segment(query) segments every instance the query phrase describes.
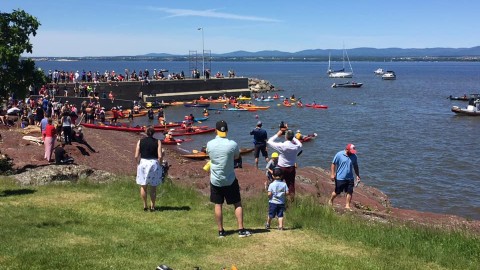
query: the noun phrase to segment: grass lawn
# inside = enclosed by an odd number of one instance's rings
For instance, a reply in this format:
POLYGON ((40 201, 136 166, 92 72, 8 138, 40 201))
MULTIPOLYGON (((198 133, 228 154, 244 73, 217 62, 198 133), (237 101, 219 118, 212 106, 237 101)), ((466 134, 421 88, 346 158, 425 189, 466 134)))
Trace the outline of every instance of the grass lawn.
MULTIPOLYGON (((138 189, 133 178, 121 178, 109 184, 92 184, 86 183, 32 187, 20 187, 8 178, 0 178, 0 269, 153 269, 160 264, 166 264, 175 269, 193 269, 196 265, 202 269, 219 269, 235 265, 239 270, 250 269, 480 269, 480 239, 465 232, 444 232, 439 230, 406 226, 397 224, 385 224, 368 221, 352 216, 339 216, 330 209, 316 204, 311 197, 301 197, 287 210, 285 222, 288 231, 265 230, 263 226, 266 218, 267 201, 265 195, 244 200, 245 224, 255 235, 247 238, 238 238, 236 230, 236 223, 231 206, 224 206, 224 221, 228 236, 219 240, 213 214, 213 206, 206 197, 193 190, 167 182, 158 189, 158 212, 143 212, 138 189)), ((272 228, 277 227, 274 219, 272 228)))

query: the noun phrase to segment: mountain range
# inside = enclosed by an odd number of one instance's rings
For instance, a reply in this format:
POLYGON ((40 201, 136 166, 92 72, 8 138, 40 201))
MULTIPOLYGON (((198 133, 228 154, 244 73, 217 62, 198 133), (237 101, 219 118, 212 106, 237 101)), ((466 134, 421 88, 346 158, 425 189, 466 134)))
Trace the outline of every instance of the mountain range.
MULTIPOLYGON (((375 58, 382 57, 386 58, 425 57, 480 57, 480 46, 468 48, 425 48, 421 49, 415 48, 383 48, 381 49, 365 47, 355 48, 347 50, 348 56, 352 58, 375 58)), ((299 58, 303 57, 312 58, 323 58, 328 57, 329 54, 336 57, 341 56, 344 51, 341 49, 310 49, 296 52, 286 52, 275 50, 264 50, 255 52, 241 51, 237 51, 220 54, 211 54, 212 57, 269 57, 290 58, 288 57, 299 58)), ((184 55, 179 55, 163 53, 150 53, 143 55, 139 55, 137 56, 154 57, 171 57, 186 56, 184 55)))

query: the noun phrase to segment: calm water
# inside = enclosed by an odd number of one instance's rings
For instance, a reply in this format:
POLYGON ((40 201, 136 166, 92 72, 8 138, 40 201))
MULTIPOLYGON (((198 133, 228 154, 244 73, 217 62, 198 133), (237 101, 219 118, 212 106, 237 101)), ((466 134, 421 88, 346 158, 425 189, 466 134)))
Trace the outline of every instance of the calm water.
MULTIPOLYGON (((299 160, 300 166, 317 166, 328 168, 335 153, 351 142, 357 146, 362 178, 365 184, 379 188, 389 196, 395 207, 442 213, 455 214, 474 219, 480 219, 480 201, 478 197, 480 190, 480 117, 462 117, 454 115, 450 110, 452 105, 466 106, 465 102, 447 100, 448 95, 460 95, 480 92, 480 63, 396 63, 352 62, 355 76, 352 80, 364 83, 361 89, 335 89, 330 87, 333 82, 342 82, 346 79, 331 79, 326 76, 327 63, 243 62, 212 62, 211 69, 226 74, 229 69, 235 69, 237 76, 254 77, 267 80, 284 91, 280 95, 301 97, 304 103, 315 101, 329 106, 328 110, 288 108, 271 103, 262 103, 273 107, 266 111, 250 112, 225 112, 213 114, 205 124, 212 125, 219 119, 224 119, 230 124, 230 135, 243 147, 251 147, 252 139, 249 133, 258 119, 262 120, 270 136, 274 134, 280 121, 286 121, 292 129, 301 129, 304 134, 316 132, 320 135, 315 141, 304 144, 304 152, 299 160), (379 67, 395 71, 398 78, 394 81, 383 81, 372 72, 379 67)), ((44 70, 52 69, 105 71, 109 70, 122 71, 126 68, 139 70, 167 68, 172 72, 188 71, 188 62, 132 62, 110 61, 82 61, 78 62, 36 62, 44 70)), ((180 120, 189 112, 200 118, 202 110, 169 107, 165 110, 170 120, 180 120)), ((194 141, 178 146, 188 151, 201 148, 213 135, 193 136, 194 141)), ((253 156, 247 156, 243 162, 253 162, 253 156)), ((144 125, 148 120, 142 119, 137 122, 144 125)))

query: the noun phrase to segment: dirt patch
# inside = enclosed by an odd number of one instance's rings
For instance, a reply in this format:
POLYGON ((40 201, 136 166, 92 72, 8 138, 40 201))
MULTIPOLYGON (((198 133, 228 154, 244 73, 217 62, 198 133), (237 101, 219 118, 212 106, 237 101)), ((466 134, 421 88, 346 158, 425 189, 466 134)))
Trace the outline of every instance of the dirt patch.
MULTIPOLYGON (((336 199, 334 207, 339 214, 351 214, 379 222, 403 222, 449 229, 464 229, 480 235, 480 221, 466 219, 462 217, 401 209, 392 207, 387 196, 379 190, 372 187, 362 185, 355 189, 353 200, 354 211, 346 213, 343 209, 344 199, 340 197, 336 199)), ((84 133, 87 144, 73 143, 65 147, 67 152, 75 159, 75 163, 106 171, 118 175, 129 175, 133 176, 137 173, 134 153, 136 142, 144 135, 124 132, 89 129, 85 128, 84 133)), ((50 165, 43 157, 44 153, 43 146, 21 138, 25 135, 40 137, 39 129, 32 129, 24 130, 16 128, 9 128, 1 126, 0 131, 1 139, 0 152, 9 156, 13 161, 14 167, 20 172, 50 165), (29 134, 24 134, 25 130, 29 134)), ((177 183, 194 187, 204 194, 209 194, 209 176, 202 168, 206 161, 195 161, 181 157, 174 147, 165 146, 166 150, 166 158, 171 166, 169 172, 170 178, 177 183)), ((333 185, 329 178, 329 173, 321 168, 313 167, 298 168, 297 175, 297 194, 312 194, 320 204, 325 204, 333 189, 333 185)), ((248 164, 244 164, 243 168, 236 171, 242 190, 242 196, 256 195, 264 191, 264 186, 265 175, 263 170, 259 170, 248 164)))

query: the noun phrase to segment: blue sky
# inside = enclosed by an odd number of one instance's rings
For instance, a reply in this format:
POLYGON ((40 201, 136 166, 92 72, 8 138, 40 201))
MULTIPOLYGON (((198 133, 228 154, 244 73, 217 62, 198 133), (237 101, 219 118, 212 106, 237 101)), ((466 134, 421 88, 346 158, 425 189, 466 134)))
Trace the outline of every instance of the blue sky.
POLYGON ((462 0, 387 1, 383 0, 359 0, 327 1, 317 0, 285 1, 281 0, 273 1, 250 0, 234 1, 161 1, 85 0, 81 1, 1 0, 0 12, 8 12, 20 8, 37 18, 41 24, 36 36, 31 39, 34 46, 32 56, 97 56, 138 55, 152 53, 188 54, 190 50, 202 51, 202 45, 213 53, 223 53, 241 50, 249 51, 274 50, 293 52, 309 49, 334 49, 362 47, 387 48, 391 47, 414 48, 450 47, 455 48, 480 46, 480 21, 478 17, 480 1, 462 0))

